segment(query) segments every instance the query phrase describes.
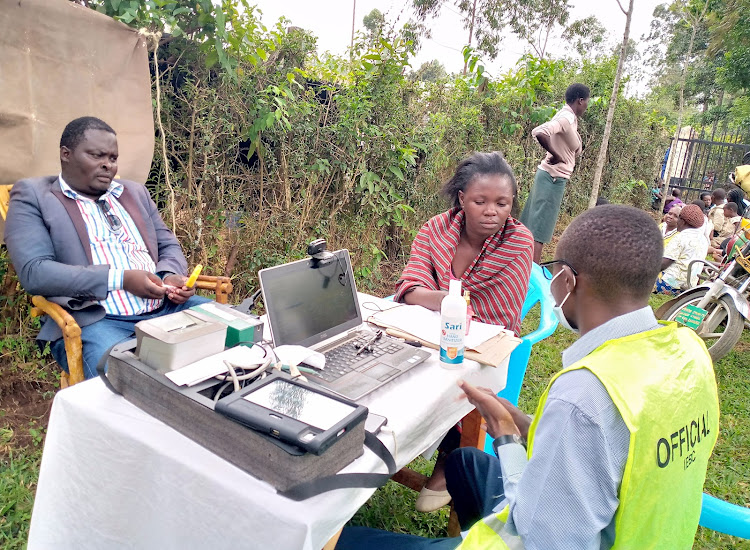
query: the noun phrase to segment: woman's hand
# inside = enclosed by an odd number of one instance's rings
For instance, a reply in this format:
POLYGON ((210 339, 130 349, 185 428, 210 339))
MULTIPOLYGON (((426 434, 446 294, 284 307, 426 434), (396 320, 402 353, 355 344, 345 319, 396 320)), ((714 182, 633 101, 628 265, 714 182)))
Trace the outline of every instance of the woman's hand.
POLYGON ((412 305, 419 305, 434 311, 440 311, 442 300, 448 295, 448 291, 431 290, 418 286, 404 295, 404 303, 412 305))
POLYGON ((561 157, 559 153, 555 150, 551 144, 550 137, 543 134, 539 134, 535 137, 539 143, 552 157, 546 161, 550 165, 554 165, 561 162, 561 157))

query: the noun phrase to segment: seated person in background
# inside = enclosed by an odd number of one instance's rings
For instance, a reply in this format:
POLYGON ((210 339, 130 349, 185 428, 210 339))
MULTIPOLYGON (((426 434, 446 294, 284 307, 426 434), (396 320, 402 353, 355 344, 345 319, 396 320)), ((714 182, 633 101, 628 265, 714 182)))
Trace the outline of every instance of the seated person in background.
POLYGON ((517 188, 513 171, 499 152, 474 154, 462 161, 454 175, 443 187, 442 193, 451 200, 453 208, 432 218, 423 225, 412 244, 410 258, 396 286, 394 301, 420 305, 439 312, 442 300, 447 294, 450 278, 461 279, 463 289, 471 292, 471 302, 476 321, 504 326, 516 334, 520 332, 520 313, 528 288, 531 269, 533 240, 530 231, 510 215, 516 200, 517 188))
POLYGON ((650 215, 630 206, 609 205, 589 210, 574 219, 560 239, 553 262, 551 290, 562 325, 582 334, 562 355, 563 370, 553 377, 532 419, 494 394, 461 381, 460 386, 484 418, 498 458, 474 448, 461 448, 450 455, 447 465, 448 485, 462 531, 469 530, 465 538, 434 540, 358 527, 345 528, 337 544, 338 550, 403 549, 517 549, 536 550, 633 548, 691 548, 697 529, 708 462, 718 434, 719 406, 713 363, 701 339, 690 329, 673 324, 659 325, 647 301, 662 258, 662 239, 650 215), (696 459, 686 469, 686 456, 696 459))
POLYGON ((660 178, 656 177, 654 180, 654 184, 651 190, 651 208, 658 211, 659 207, 661 203, 663 189, 664 185, 660 178))
POLYGON ((675 205, 664 215, 662 223, 659 226, 665 246, 677 233, 677 222, 683 205, 675 205))
POLYGON ((738 229, 742 218, 738 214, 738 205, 733 202, 727 202, 723 207, 723 223, 721 227, 717 228, 719 234, 711 239, 711 246, 714 248, 718 248, 724 240, 732 236, 738 229))
POLYGON ((700 194, 700 199, 703 203, 704 214, 705 213, 707 213, 711 207, 712 203, 711 200, 711 196, 712 198, 711 192, 705 191, 700 194))
MULTIPOLYGON (((5 229, 5 240, 10 257, 24 289, 31 294, 39 294, 69 311, 81 328, 84 374, 86 378, 95 377, 97 362, 111 346, 134 336, 134 326, 137 321, 178 311, 208 300, 193 295, 195 290, 185 287, 187 265, 178 241, 162 220, 144 185, 124 180, 113 180, 117 172, 118 149, 115 131, 104 122, 94 117, 81 117, 70 122, 63 131, 60 143, 61 175, 20 180, 12 187, 5 229)), ((68 367, 61 330, 52 319, 46 318, 38 337, 39 342, 49 341, 56 361, 67 371, 68 367)))
POLYGON ((673 188, 671 194, 671 196, 666 199, 664 208, 663 213, 667 213, 673 206, 678 205, 682 205, 684 204, 680 197, 681 197, 681 191, 677 188, 673 188))
POLYGON ((734 202, 737 206, 737 212, 740 217, 744 216, 745 211, 746 207, 744 199, 744 193, 742 189, 738 187, 735 187, 727 192, 727 202, 734 202))
MULTIPOLYGON (((712 237, 713 227, 707 215, 704 201, 697 199, 690 204, 695 205, 699 207, 703 213, 704 221, 702 228, 706 240, 710 242, 712 237)), ((665 246, 667 245, 667 241, 665 239, 665 246)))
MULTIPOLYGON (((532 263, 533 237, 527 228, 510 215, 518 193, 513 171, 499 152, 473 154, 460 163, 453 177, 444 185, 442 193, 451 200, 453 207, 425 223, 413 241, 410 258, 396 286, 394 301, 420 305, 438 312, 452 278, 462 279, 462 289, 470 291, 475 320, 485 323, 503 325, 518 336, 521 324, 521 310, 528 288, 532 263)), ((432 476, 423 489, 417 502, 417 510, 425 512, 435 510, 451 501, 445 487, 443 467, 446 454, 459 446, 460 436, 454 427, 441 444, 437 463, 432 476)))
POLYGON ((662 271, 658 275, 653 291, 654 293, 677 294, 681 291, 683 286, 696 286, 701 266, 694 266, 691 275, 691 281, 687 280, 687 272, 689 263, 694 260, 706 258, 709 244, 705 237, 702 227, 705 219, 699 206, 691 204, 684 207, 679 215, 677 227, 679 232, 668 244, 665 248, 661 266, 662 271))
POLYGON ((708 215, 714 229, 714 236, 724 223, 723 206, 726 202, 726 193, 724 189, 715 189, 712 193, 712 205, 709 211, 708 215))

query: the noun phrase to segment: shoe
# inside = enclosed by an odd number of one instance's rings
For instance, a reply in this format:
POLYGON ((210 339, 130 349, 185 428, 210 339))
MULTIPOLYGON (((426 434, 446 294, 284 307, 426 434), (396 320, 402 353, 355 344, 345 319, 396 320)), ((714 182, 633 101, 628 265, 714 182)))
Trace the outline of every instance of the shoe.
POLYGON ((420 512, 432 512, 450 503, 451 497, 447 490, 440 491, 436 491, 423 487, 419 494, 416 503, 416 510, 420 512))

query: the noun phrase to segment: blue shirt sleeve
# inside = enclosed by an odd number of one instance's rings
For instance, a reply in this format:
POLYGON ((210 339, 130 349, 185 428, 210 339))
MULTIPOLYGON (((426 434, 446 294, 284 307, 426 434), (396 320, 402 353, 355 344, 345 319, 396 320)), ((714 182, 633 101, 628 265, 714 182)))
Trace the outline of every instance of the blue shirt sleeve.
POLYGON ((611 547, 614 541, 614 516, 619 504, 618 494, 629 446, 629 431, 603 385, 589 370, 581 369, 560 376, 553 385, 535 433, 533 456, 523 467, 525 458, 518 453, 517 445, 500 446, 499 453, 503 470, 505 495, 510 505, 509 523, 522 539, 526 549, 598 549, 611 547))

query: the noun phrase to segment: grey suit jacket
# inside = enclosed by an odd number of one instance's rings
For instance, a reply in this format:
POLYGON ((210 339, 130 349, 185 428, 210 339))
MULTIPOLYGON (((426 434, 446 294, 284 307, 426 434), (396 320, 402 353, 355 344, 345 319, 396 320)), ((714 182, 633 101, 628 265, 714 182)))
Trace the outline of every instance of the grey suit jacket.
MULTIPOLYGON (((62 193, 57 175, 20 180, 12 187, 5 228, 5 241, 11 259, 24 289, 31 294, 38 294, 66 308, 82 327, 104 318, 105 310, 97 301, 107 298, 109 265, 92 265, 90 244, 85 224, 75 201, 62 193)), ((156 264, 156 273, 166 272, 187 275, 187 264, 176 237, 164 224, 144 185, 125 180, 118 180, 124 185, 124 191, 118 200, 131 216, 156 264)), ((38 336, 39 340, 54 341, 63 335, 52 319, 46 319, 38 336)))

